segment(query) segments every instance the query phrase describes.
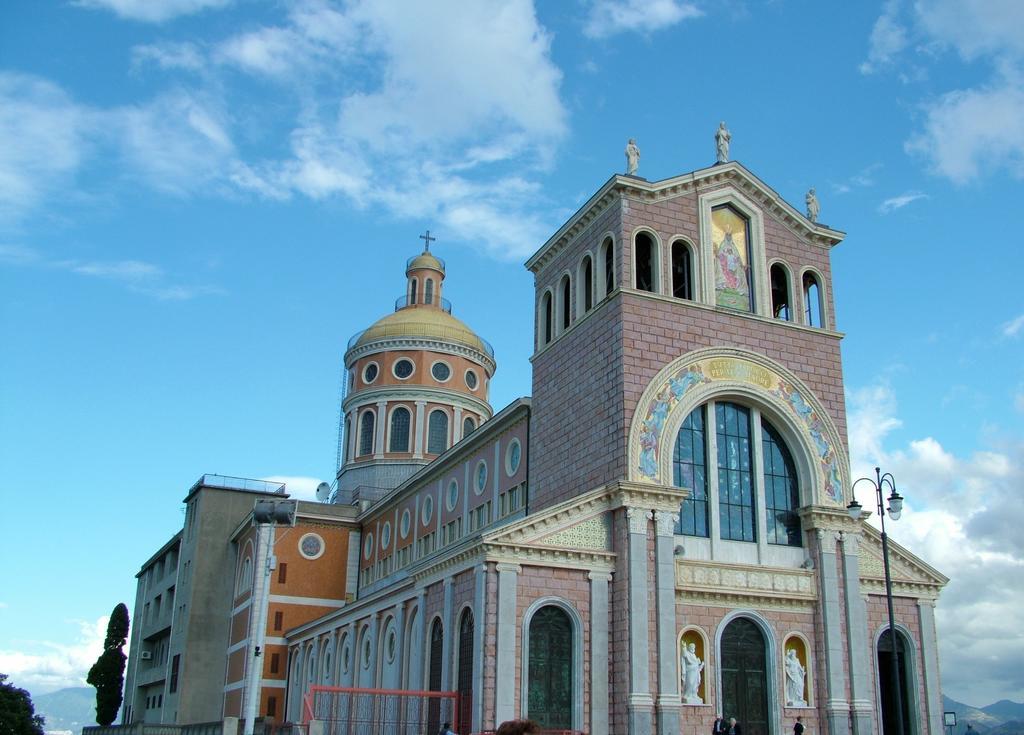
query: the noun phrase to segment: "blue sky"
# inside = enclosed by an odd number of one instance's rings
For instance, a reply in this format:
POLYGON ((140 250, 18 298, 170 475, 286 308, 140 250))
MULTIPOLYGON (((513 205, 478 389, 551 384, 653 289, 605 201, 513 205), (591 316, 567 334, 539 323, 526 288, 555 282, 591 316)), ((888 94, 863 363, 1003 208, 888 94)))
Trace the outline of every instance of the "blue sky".
POLYGON ((458 315, 494 344, 499 364, 491 395, 496 408, 529 391, 533 283, 521 263, 613 173, 623 171, 625 140, 635 136, 642 152, 639 174, 653 181, 712 164, 716 123, 726 120, 733 134, 732 155, 800 209, 808 186, 817 187, 823 221, 850 234, 832 254, 838 323, 842 330, 853 467, 862 473, 877 463, 895 474, 910 507, 891 535, 953 578, 938 607, 944 691, 977 706, 1005 697, 1023 701, 1024 525, 1024 302, 1018 281, 1024 263, 1015 220, 1024 186, 1024 12, 1013 0, 852 3, 653 1, 334 3, 323 0, 81 0, 73 2, 14 0, 0 9, 0 479, 5 506, 0 551, 18 562, 0 589, 0 669, 33 692, 78 683, 95 657, 104 617, 118 600, 132 603, 137 566, 180 526, 183 494, 202 472, 292 479, 288 488, 303 493, 334 474, 340 360, 348 337, 388 311, 403 287, 402 267, 427 227, 439 238, 434 248, 448 263, 447 293, 458 315))

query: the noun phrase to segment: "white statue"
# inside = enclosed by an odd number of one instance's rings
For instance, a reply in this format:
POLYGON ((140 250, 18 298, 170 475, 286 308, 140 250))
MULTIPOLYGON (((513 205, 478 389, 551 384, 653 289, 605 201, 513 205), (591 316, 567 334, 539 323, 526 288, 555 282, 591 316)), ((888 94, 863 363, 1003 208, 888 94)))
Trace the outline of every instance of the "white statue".
POLYGON ((685 645, 682 656, 683 671, 683 701, 687 704, 703 704, 703 700, 698 693, 701 681, 701 673, 704 667, 703 661, 696 655, 694 642, 685 645))
POLYGON ((785 659, 785 670, 786 680, 785 689, 787 706, 795 706, 800 707, 807 706, 804 696, 806 671, 798 659, 794 648, 788 648, 785 659))
POLYGON ((731 140, 731 134, 728 130, 724 121, 721 121, 715 135, 717 156, 717 163, 726 163, 729 159, 729 148, 731 140))
POLYGON ((820 211, 820 204, 813 187, 808 192, 806 196, 807 217, 812 222, 817 222, 820 211))
POLYGON ((638 169, 640 157, 640 151, 634 139, 630 138, 626 147, 625 153, 627 164, 626 175, 635 175, 638 169))

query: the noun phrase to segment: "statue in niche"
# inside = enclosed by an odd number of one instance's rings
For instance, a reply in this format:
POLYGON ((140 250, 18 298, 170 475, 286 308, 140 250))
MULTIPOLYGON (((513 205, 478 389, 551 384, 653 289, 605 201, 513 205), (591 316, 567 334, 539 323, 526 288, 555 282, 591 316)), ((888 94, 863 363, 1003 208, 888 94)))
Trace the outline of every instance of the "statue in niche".
POLYGON ((815 192, 815 188, 811 188, 806 195, 806 209, 808 219, 812 222, 817 222, 820 211, 820 204, 815 192))
POLYGON ((717 159, 717 163, 726 163, 729 159, 729 150, 731 139, 731 134, 727 128, 725 122, 721 121, 718 129, 715 135, 717 159))
POLYGON ((795 648, 788 648, 785 659, 785 672, 786 680, 785 689, 787 706, 803 707, 808 705, 804 698, 806 670, 798 659, 795 648))
POLYGON ((640 157, 640 151, 634 139, 630 138, 625 149, 625 153, 627 164, 626 175, 635 176, 638 169, 640 157))
POLYGON ((703 704, 703 699, 698 695, 704 663, 696 654, 696 647, 693 642, 689 642, 684 647, 682 655, 683 675, 683 700, 685 704, 703 704))

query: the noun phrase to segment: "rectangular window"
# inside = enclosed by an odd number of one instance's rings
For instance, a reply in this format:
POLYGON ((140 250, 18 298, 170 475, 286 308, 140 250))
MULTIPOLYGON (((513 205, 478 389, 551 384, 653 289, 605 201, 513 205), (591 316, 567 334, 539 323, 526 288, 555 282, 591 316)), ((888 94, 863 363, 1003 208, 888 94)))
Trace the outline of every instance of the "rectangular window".
POLYGON ((279 673, 280 658, 280 654, 276 653, 272 653, 270 659, 270 673, 275 674, 279 673))
POLYGON ((266 714, 267 717, 276 717, 277 702, 277 698, 273 696, 269 696, 267 701, 267 705, 266 714))
POLYGON ((169 693, 176 693, 178 685, 178 679, 180 659, 180 655, 174 655, 172 659, 169 686, 169 693))
POLYGON ((283 611, 275 611, 274 616, 274 620, 273 627, 274 631, 281 631, 283 628, 283 611))
POLYGON ((278 583, 282 584, 286 583, 287 575, 287 563, 280 563, 278 567, 278 583))
POLYGON ((756 541, 754 510, 754 501, 750 415, 746 408, 730 403, 716 403, 716 425, 719 495, 720 534, 723 539, 752 542, 756 541))

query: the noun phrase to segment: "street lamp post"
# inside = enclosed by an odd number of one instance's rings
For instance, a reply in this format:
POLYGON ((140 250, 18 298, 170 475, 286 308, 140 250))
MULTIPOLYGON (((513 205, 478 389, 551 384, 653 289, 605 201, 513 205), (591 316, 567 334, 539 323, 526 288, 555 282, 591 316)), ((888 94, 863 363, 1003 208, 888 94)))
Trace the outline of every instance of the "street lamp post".
POLYGON ((897 735, 904 735, 904 728, 902 706, 902 684, 899 677, 898 651, 894 618, 894 613, 888 542, 885 526, 886 509, 883 500, 883 488, 887 487, 891 490, 888 499, 888 511, 893 521, 897 521, 902 513, 903 498, 897 491, 894 478, 890 473, 881 473, 880 468, 875 467, 876 478, 865 477, 858 479, 851 488, 852 499, 847 508, 849 515, 856 521, 860 519, 863 508, 857 501, 854 494, 855 486, 864 481, 870 482, 875 491, 878 513, 880 518, 885 582, 888 611, 889 635, 892 652, 891 659, 891 678, 894 686, 897 735))

